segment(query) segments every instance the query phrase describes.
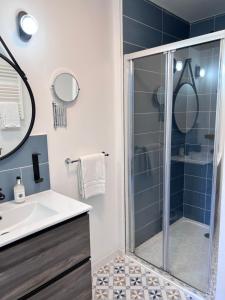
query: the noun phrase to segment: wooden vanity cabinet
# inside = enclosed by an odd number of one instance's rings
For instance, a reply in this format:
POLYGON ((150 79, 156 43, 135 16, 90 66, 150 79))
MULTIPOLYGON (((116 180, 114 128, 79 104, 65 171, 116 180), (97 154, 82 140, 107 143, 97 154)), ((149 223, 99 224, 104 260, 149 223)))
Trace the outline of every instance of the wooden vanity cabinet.
POLYGON ((0 300, 33 299, 39 299, 70 300, 74 299, 85 300, 91 300, 91 275, 90 252, 89 221, 89 215, 86 213, 41 231, 4 247, 0 248, 0 300))
POLYGON ((51 283, 36 293, 28 297, 23 299, 36 300, 77 300, 92 300, 91 285, 91 265, 90 261, 83 264, 72 271, 51 283))

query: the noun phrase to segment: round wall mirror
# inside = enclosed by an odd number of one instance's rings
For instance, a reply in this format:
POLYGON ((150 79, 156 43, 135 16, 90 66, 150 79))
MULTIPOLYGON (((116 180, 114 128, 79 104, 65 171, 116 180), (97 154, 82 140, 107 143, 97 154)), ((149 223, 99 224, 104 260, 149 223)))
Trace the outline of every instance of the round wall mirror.
POLYGON ((195 90, 192 84, 188 83, 185 83, 181 84, 177 91, 175 95, 174 102, 174 117, 177 128, 183 133, 186 133, 190 131, 194 126, 197 120, 199 109, 199 104, 197 92, 195 90))
POLYGON ((68 73, 62 73, 58 75, 55 78, 52 86, 54 94, 55 94, 56 98, 60 100, 65 102, 69 102, 74 101, 77 97, 79 93, 79 87, 78 83, 76 79, 72 74, 68 73))
POLYGON ((33 127, 35 116, 35 106, 33 94, 25 76, 21 69, 5 56, 0 53, 0 161, 12 154, 21 147, 26 140, 28 138, 33 127))

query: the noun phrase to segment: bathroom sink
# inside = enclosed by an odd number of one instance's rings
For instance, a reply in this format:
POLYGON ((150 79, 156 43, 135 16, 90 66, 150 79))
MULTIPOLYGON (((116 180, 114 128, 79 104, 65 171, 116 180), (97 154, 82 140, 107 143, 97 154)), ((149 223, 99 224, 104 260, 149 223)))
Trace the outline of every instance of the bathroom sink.
POLYGON ((91 210, 91 206, 58 193, 50 190, 25 197, 25 203, 19 204, 14 201, 5 202, 0 205, 0 247, 4 246, 25 237, 57 224, 91 210))
POLYGON ((0 236, 8 233, 15 229, 17 229, 20 227, 32 225, 35 222, 37 222, 49 217, 50 217, 56 214, 57 212, 51 209, 50 209, 43 205, 38 203, 24 203, 22 204, 18 204, 14 205, 11 209, 6 210, 1 213, 1 209, 0 212, 0 218, 1 216, 0 225, 0 236))
POLYGON ((182 156, 178 155, 172 156, 172 161, 182 162, 194 164, 205 165, 211 163, 213 159, 213 155, 211 153, 205 152, 190 152, 189 155, 184 155, 182 156))

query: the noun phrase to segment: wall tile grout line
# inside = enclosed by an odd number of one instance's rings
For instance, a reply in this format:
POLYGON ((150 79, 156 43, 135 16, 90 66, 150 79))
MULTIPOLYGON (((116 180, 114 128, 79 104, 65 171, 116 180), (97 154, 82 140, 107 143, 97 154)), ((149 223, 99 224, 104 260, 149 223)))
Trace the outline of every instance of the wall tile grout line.
POLYGON ((124 39, 123 43, 124 43, 138 47, 144 49, 145 49, 147 48, 140 45, 126 41, 124 39))
MULTIPOLYGON (((21 166, 16 168, 8 169, 6 169, 0 170, 0 173, 9 172, 7 171, 12 171, 20 169, 29 168, 34 166, 32 165, 24 165, 26 166, 21 166)), ((47 162, 39 163, 40 167, 42 165, 45 165, 49 163, 48 160, 47 162)))
POLYGON ((27 142, 22 146, 24 147, 20 149, 7 159, 7 162, 3 161, 0 161, 0 165, 1 169, 0 174, 0 185, 6 197, 6 201, 11 201, 14 197, 13 192, 13 188, 15 184, 17 175, 22 178, 25 189, 26 195, 28 196, 32 194, 40 192, 51 189, 50 185, 49 166, 48 156, 47 135, 43 135, 30 136, 27 142), (39 163, 41 175, 45 180, 37 184, 34 182, 33 173, 33 165, 30 160, 34 151, 42 154, 41 159, 39 163))
POLYGON ((165 34, 173 38, 180 40, 180 37, 176 36, 166 32, 167 31, 163 31, 163 27, 162 30, 160 30, 156 28, 142 22, 138 20, 128 16, 124 14, 123 13, 123 17, 135 22, 139 24, 147 27, 158 32, 162 34, 162 35, 165 34))
POLYGON ((162 33, 162 31, 156 28, 142 22, 138 20, 123 14, 123 18, 126 18, 137 23, 141 25, 143 25, 147 27, 160 33, 162 33))
POLYGON ((153 202, 150 204, 149 204, 142 208, 136 211, 135 210, 135 215, 137 215, 141 213, 147 209, 159 203, 157 202, 159 201, 155 201, 153 202))

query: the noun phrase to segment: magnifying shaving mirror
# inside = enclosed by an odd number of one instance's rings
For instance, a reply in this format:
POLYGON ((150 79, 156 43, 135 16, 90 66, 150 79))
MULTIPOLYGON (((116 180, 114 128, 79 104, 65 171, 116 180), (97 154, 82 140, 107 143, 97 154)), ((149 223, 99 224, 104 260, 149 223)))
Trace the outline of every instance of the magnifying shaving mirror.
POLYGON ((78 96, 79 92, 79 86, 77 81, 75 77, 70 73, 60 73, 62 74, 58 74, 55 78, 52 87, 56 97, 60 100, 64 102, 71 102, 75 101, 78 96))
POLYGON ((66 110, 68 105, 74 102, 77 98, 80 90, 78 82, 75 76, 70 71, 66 71, 62 70, 64 71, 58 71, 55 75, 51 87, 54 100, 52 104, 53 108, 53 112, 54 126, 55 129, 59 127, 67 127, 67 114, 66 110))

